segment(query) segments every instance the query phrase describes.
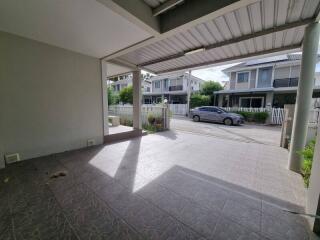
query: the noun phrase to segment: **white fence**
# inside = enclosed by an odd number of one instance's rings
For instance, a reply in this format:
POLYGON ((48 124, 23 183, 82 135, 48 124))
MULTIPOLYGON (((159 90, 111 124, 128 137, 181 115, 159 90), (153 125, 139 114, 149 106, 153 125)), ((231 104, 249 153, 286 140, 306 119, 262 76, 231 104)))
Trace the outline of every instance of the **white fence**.
POLYGON ((285 110, 282 108, 272 108, 271 115, 271 122, 272 124, 281 125, 283 123, 285 116, 285 110))
POLYGON ((187 104, 168 104, 170 112, 174 115, 184 115, 184 116, 188 113, 187 108, 187 104))
MULTIPOLYGON (((271 124, 280 125, 283 123, 285 116, 285 110, 282 108, 274 108, 270 109, 264 108, 238 108, 236 107, 232 108, 228 107, 224 107, 223 109, 233 112, 239 111, 250 112, 268 112, 271 117, 269 123, 271 124)), ((318 109, 311 109, 309 115, 309 123, 318 123, 318 122, 320 115, 320 110, 318 109)))
POLYGON ((224 110, 231 112, 239 111, 248 112, 267 112, 267 109, 265 108, 252 108, 236 107, 223 107, 224 110))
MULTIPOLYGON (((169 115, 166 107, 155 105, 142 105, 141 116, 142 124, 148 124, 148 116, 151 115, 157 118, 157 117, 161 117, 163 121, 163 128, 165 129, 169 129, 169 115)), ((115 115, 120 117, 120 119, 124 119, 127 120, 132 121, 133 110, 133 106, 131 105, 109 105, 108 108, 108 113, 111 115, 115 115)))

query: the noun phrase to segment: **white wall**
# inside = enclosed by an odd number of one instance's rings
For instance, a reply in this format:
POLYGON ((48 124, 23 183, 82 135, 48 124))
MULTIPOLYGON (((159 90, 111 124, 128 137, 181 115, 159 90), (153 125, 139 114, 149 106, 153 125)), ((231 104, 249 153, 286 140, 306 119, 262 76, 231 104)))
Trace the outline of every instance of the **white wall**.
POLYGON ((0 120, 0 129, 2 141, 2 153, 20 153, 22 159, 26 159, 58 152, 85 147, 88 139, 94 138, 98 145, 103 141, 101 74, 100 59, 90 57, 66 50, 6 33, 0 31, 0 107, 1 111, 0 120))

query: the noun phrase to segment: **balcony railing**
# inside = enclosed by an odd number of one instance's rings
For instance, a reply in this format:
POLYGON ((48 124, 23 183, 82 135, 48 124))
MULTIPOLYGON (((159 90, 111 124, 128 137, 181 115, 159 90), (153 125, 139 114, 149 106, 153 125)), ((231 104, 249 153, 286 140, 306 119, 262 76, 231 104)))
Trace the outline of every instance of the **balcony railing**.
POLYGON ((176 86, 169 86, 169 91, 179 91, 183 90, 183 85, 180 85, 176 86))
POLYGON ((275 88, 288 87, 294 87, 298 86, 298 84, 299 78, 286 78, 282 79, 275 79, 273 83, 273 87, 275 88))

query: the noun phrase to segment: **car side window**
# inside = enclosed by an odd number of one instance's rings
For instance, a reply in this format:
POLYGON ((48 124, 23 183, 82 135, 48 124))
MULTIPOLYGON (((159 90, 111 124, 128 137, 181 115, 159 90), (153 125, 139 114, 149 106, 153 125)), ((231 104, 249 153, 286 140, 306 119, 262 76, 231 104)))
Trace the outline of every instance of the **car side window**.
POLYGON ((209 109, 205 107, 203 107, 198 109, 201 111, 209 111, 209 109))

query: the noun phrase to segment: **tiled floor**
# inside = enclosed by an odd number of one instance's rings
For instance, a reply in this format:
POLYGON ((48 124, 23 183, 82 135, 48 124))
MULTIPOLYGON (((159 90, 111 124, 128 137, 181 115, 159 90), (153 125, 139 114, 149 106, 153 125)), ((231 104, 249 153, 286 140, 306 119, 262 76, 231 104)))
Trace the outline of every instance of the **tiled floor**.
POLYGON ((281 208, 302 211, 304 204, 304 190, 300 176, 286 170, 287 151, 274 146, 232 140, 179 132, 170 131, 159 134, 154 134, 128 141, 35 159, 11 165, 0 172, 1 181, 0 206, 1 219, 0 224, 0 239, 134 239, 236 239, 240 240, 261 239, 295 239, 300 240, 309 239, 309 232, 305 221, 302 217, 284 212, 281 208), (59 171, 66 171, 68 176, 50 179, 51 174, 59 171))

